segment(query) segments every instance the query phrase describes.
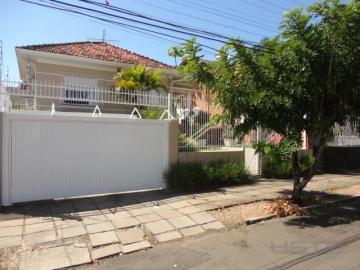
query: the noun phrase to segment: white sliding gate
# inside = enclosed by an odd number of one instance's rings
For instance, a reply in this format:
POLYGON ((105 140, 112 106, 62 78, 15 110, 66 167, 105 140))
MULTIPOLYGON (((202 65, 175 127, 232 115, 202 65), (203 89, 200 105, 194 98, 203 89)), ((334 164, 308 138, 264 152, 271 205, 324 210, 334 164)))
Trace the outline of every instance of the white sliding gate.
POLYGON ((75 196, 163 188, 163 171, 167 168, 169 161, 169 121, 163 120, 147 120, 118 118, 94 117, 74 115, 73 116, 41 114, 40 112, 26 112, 3 113, 3 154, 2 205, 8 205, 17 202, 71 197, 75 196))

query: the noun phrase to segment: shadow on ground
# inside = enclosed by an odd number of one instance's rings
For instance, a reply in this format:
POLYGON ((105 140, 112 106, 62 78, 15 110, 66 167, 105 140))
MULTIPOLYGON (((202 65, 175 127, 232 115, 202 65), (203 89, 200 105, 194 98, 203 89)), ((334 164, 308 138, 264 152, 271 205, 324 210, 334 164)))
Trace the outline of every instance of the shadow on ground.
MULTIPOLYGON (((324 205, 310 210, 308 216, 295 217, 285 222, 286 225, 293 226, 297 226, 301 228, 314 227, 327 227, 345 224, 349 224, 355 221, 360 221, 360 198, 353 198, 349 196, 337 195, 330 194, 325 193, 324 196, 327 195, 333 199, 337 200, 342 199, 349 199, 349 201, 341 203, 341 202, 331 205, 331 211, 329 211, 329 205, 324 202, 324 205)), ((316 196, 317 195, 322 192, 317 192, 316 196)))
MULTIPOLYGON (((153 205, 160 204, 160 201, 172 202, 179 200, 179 197, 185 196, 190 199, 201 196, 203 194, 212 192, 225 193, 225 188, 229 188, 229 186, 222 187, 203 190, 192 193, 186 192, 179 192, 167 190, 159 190, 103 195, 88 196, 79 198, 75 198, 55 200, 38 201, 34 202, 18 203, 12 206, 0 208, 0 221, 9 219, 20 218, 26 215, 26 217, 46 217, 51 216, 64 219, 62 220, 81 220, 82 217, 73 213, 80 213, 89 212, 93 212, 101 210, 112 211, 116 212, 116 208, 122 207, 127 208, 135 207, 141 204, 146 206, 146 204, 153 205)), ((238 185, 230 187, 253 187, 266 180, 255 177, 251 181, 245 184, 238 185)))

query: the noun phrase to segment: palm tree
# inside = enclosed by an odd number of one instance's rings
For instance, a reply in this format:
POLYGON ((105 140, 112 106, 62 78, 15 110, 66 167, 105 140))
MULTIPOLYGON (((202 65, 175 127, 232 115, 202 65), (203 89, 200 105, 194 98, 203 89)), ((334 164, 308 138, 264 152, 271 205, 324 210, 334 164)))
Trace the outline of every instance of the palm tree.
POLYGON ((163 80, 163 73, 159 70, 152 70, 148 68, 141 66, 134 66, 134 67, 119 72, 115 74, 114 78, 115 82, 115 89, 134 90, 147 91, 153 89, 165 88, 163 80))
POLYGON ((173 46, 168 49, 168 55, 174 57, 175 62, 175 66, 177 66, 177 57, 182 57, 184 54, 183 50, 181 50, 183 49, 177 46, 173 46))

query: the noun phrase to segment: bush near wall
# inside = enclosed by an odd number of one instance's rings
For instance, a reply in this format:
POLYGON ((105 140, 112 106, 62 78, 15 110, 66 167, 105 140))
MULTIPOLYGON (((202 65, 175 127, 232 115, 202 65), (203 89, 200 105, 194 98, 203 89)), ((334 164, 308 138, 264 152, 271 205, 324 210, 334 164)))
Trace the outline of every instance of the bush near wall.
MULTIPOLYGON (((264 177, 268 178, 283 179, 289 179, 293 178, 292 163, 288 160, 284 161, 280 160, 268 159, 265 164, 265 166, 262 173, 264 177)), ((303 176, 310 170, 314 162, 314 158, 309 155, 304 156, 300 157, 299 161, 300 167, 300 175, 303 176)))
POLYGON ((167 188, 176 190, 189 191, 205 190, 211 188, 246 183, 250 183, 249 175, 242 162, 234 161, 218 161, 207 164, 203 164, 196 162, 173 164, 165 174, 165 178, 167 182, 167 188))

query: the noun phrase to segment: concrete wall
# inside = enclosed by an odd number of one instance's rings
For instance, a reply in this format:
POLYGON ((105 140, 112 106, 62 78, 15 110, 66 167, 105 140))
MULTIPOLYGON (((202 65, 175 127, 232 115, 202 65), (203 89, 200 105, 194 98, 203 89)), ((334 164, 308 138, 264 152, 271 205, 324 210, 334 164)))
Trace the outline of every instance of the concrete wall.
POLYGON ((244 153, 243 149, 238 151, 215 151, 185 152, 179 152, 178 155, 178 161, 181 162, 195 162, 208 163, 214 161, 223 160, 240 161, 244 162, 244 153))

